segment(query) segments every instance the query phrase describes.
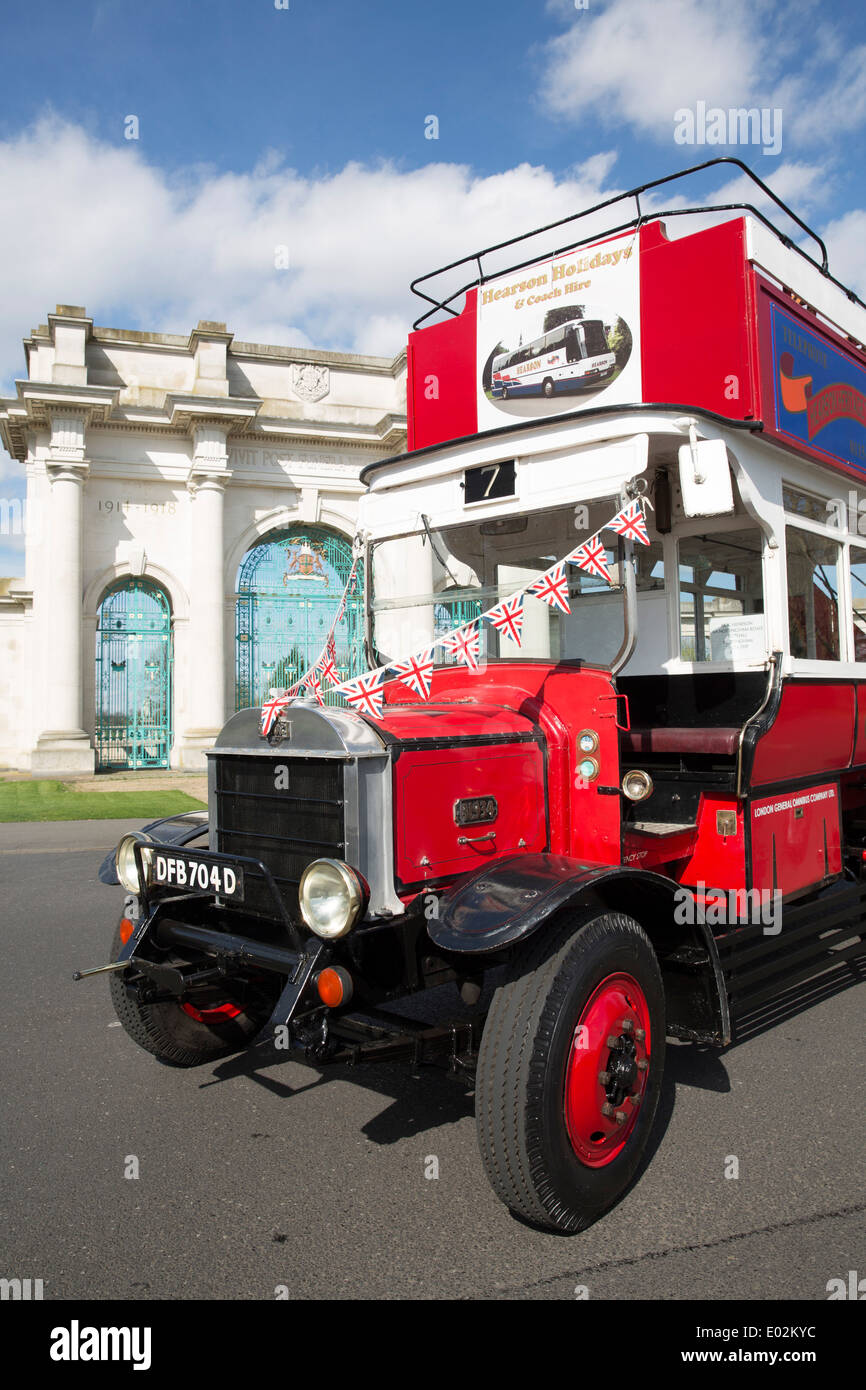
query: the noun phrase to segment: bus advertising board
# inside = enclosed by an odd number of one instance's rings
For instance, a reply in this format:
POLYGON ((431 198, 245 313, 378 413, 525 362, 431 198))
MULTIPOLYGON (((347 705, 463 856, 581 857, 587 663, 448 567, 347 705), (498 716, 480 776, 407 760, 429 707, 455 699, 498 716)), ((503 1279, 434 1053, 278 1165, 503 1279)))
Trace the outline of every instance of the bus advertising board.
POLYGON ((482 431, 525 418, 545 417, 601 404, 611 405, 641 401, 639 294, 639 246, 636 232, 632 230, 550 257, 482 284, 477 291, 477 389, 478 429, 482 431))

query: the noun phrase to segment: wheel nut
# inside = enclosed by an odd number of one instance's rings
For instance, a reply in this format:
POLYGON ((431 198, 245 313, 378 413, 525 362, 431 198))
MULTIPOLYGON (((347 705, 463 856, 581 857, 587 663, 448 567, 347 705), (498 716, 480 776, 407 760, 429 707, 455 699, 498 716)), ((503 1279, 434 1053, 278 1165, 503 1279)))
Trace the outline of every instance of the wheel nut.
POLYGON ((643 1042, 645 1039, 645 1029, 640 1028, 635 1031, 635 1039, 640 1042, 643 1042))
POLYGON ((601 1071, 598 1075, 598 1083, 604 1086, 608 1085, 611 1079, 610 1071, 601 1071))
POLYGON ((627 1120, 627 1115, 625 1111, 616 1111, 615 1114, 616 1121, 618 1125, 622 1125, 627 1120))
POLYGON ((616 1113, 613 1105, 607 1102, 602 1105, 601 1110, 602 1115, 608 1118, 613 1117, 616 1113))
POLYGON ((630 1019, 626 1018, 622 1020, 620 1025, 623 1032, 630 1033, 633 1031, 634 1025, 630 1019))
POLYGON ((636 1065, 638 1070, 642 1072, 647 1071, 649 1064, 648 1059, 643 1059, 638 1059, 636 1065))

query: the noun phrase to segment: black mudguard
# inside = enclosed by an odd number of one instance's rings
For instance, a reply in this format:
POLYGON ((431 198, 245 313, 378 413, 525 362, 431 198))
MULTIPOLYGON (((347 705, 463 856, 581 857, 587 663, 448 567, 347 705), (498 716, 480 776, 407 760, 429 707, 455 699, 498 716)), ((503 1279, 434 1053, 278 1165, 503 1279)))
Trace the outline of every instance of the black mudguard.
POLYGON ((620 865, 604 865, 551 854, 534 854, 505 858, 463 880, 439 899, 436 914, 427 920, 429 937, 441 951, 487 959, 527 939, 562 909, 589 906, 628 913, 641 923, 653 942, 665 977, 672 1031, 679 1036, 720 1043, 730 1041, 730 1020, 727 994, 715 939, 705 923, 678 925, 674 916, 678 884, 661 875, 620 865))
MULTIPOLYGON (((173 816, 159 819, 142 827, 142 832, 148 835, 155 843, 185 845, 208 833, 208 814, 205 809, 190 811, 173 816)), ((109 851, 99 868, 98 879, 103 883, 114 886, 119 886, 115 860, 116 848, 109 851)))

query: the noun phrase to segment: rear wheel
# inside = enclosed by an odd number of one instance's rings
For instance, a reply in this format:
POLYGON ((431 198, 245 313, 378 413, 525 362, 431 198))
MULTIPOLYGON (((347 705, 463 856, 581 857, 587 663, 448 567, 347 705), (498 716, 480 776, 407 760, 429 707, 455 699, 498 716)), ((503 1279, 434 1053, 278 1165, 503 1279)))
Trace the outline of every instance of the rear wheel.
POLYGON ((536 1225, 567 1232, 583 1230, 617 1200, 633 1179, 650 1135, 659 1097, 665 1050, 664 994, 658 962, 648 937, 635 920, 615 912, 562 921, 549 938, 533 940, 515 961, 507 981, 497 990, 486 1022, 479 1055, 476 1101, 479 1146, 487 1175, 498 1196, 517 1214, 536 1225))
POLYGON ((542 390, 545 398, 551 398, 554 396, 555 390, 554 382, 549 378, 543 382, 542 390))
MULTIPOLYGON (((253 1004, 243 996, 243 990, 237 986, 234 993, 231 982, 199 989, 180 999, 156 1003, 141 1002, 126 988, 122 974, 112 974, 109 978, 112 1001, 119 1020, 125 1031, 135 1042, 165 1065, 187 1067, 203 1064, 244 1049, 267 1020, 269 1013, 265 997, 253 1004)), ((119 926, 113 941, 112 960, 116 959, 121 947, 119 926)))

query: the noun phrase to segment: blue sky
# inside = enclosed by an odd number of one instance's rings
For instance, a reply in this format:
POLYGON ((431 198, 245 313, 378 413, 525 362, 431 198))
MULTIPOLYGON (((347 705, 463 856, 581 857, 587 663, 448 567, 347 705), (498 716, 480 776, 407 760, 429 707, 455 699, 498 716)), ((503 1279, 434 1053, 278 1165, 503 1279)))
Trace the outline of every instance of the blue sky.
MULTIPOLYGON (((5 286, 0 301, 0 394, 11 394, 24 366, 20 339, 60 301, 84 304, 98 324, 187 333, 199 317, 224 319, 239 338, 387 353, 399 351, 413 313, 406 287, 411 277, 466 251, 564 214, 631 185, 719 153, 738 154, 828 237, 833 270, 866 297, 866 197, 863 150, 866 127, 866 5, 849 0, 590 0, 582 10, 571 0, 414 0, 290 0, 286 11, 269 0, 153 0, 145 5, 123 0, 43 0, 34 6, 4 6, 0 141, 0 246, 5 286), (675 113, 698 103, 781 110, 782 150, 682 145, 674 140, 675 113), (277 245, 289 246, 289 270, 273 265, 277 245), (137 116, 139 139, 124 139, 124 121, 137 116), (438 140, 425 139, 425 118, 438 117, 438 140)), ((21 572, 20 539, 0 536, 0 574, 21 572)), ((21 468, 0 453, 0 495, 21 495, 21 468)), ((696 196, 736 189, 728 175, 698 186, 696 196)))

